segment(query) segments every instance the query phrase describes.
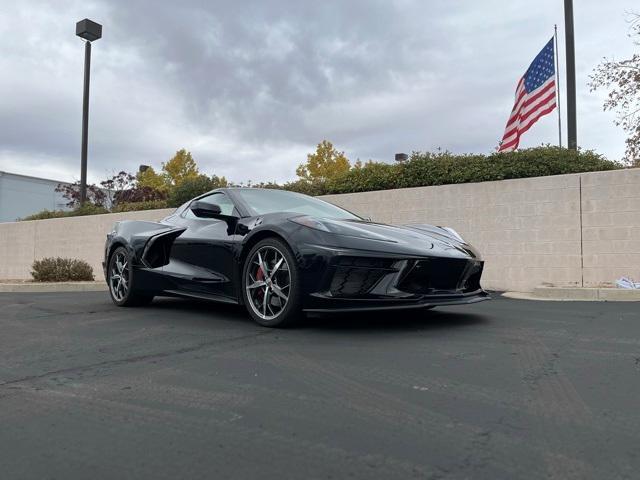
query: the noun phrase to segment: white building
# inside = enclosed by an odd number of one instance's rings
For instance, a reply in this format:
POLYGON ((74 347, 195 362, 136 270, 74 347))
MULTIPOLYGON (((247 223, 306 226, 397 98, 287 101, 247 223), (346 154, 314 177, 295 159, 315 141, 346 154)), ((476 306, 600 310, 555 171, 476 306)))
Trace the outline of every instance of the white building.
POLYGON ((11 222, 44 210, 70 210, 66 205, 67 200, 61 194, 54 191, 58 184, 64 184, 69 183, 0 171, 0 222, 11 222))

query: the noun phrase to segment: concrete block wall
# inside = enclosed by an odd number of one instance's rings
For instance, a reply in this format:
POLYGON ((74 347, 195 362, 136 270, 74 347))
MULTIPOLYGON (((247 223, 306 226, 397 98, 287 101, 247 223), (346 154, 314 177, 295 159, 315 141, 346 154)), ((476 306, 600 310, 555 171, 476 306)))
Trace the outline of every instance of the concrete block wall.
MULTIPOLYGON (((528 291, 540 285, 571 286, 611 286, 619 276, 631 276, 640 281, 640 168, 626 170, 466 184, 415 188, 326 196, 326 200, 377 221, 396 224, 429 223, 453 227, 481 251, 486 261, 483 283, 486 289, 528 291)), ((115 221, 125 219, 158 220, 168 215, 172 209, 0 224, 0 279, 29 279, 32 261, 49 255, 84 259, 92 265, 98 279, 102 278, 101 265, 105 236, 115 221)))
POLYGON ((485 288, 502 290, 529 291, 541 284, 576 286, 581 284, 580 232, 580 175, 557 176, 467 184, 427 187, 327 196, 326 199, 345 208, 378 221, 397 224, 426 223, 453 227, 467 240, 481 251, 486 261, 483 282, 485 288))
POLYGON ((605 285, 622 276, 630 276, 640 282, 640 169, 629 169, 624 171, 602 172, 582 175, 582 220, 584 275, 584 286, 598 286, 605 285))
POLYGON ((21 280, 31 278, 30 272, 33 261, 47 257, 62 257, 82 259, 88 262, 93 268, 97 280, 103 279, 102 263, 106 235, 111 229, 116 221, 127 219, 157 221, 169 215, 174 209, 144 211, 53 219, 7 223, 0 223, 0 279, 14 279, 21 280))

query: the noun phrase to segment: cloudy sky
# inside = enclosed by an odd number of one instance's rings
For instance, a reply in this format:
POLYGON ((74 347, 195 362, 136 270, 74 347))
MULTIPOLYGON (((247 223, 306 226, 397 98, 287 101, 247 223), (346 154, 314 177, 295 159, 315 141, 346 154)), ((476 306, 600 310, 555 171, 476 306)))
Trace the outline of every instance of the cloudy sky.
MULTIPOLYGON (((321 139, 329 139, 351 159, 391 161, 395 152, 442 148, 457 152, 490 152, 496 147, 512 104, 516 81, 552 34, 557 22, 563 51, 563 0, 455 0, 337 0, 313 1, 290 0, 72 1, 0 0, 0 170, 63 180, 79 179, 83 54, 83 42, 74 35, 75 21, 88 17, 104 25, 103 38, 93 45, 90 121, 89 180, 97 181, 120 169, 135 171, 140 163, 158 166, 180 148, 190 149, 203 172, 223 175, 235 181, 285 180, 295 178, 295 168, 321 139)), ((588 75, 603 56, 625 57, 633 50, 624 13, 638 9, 636 0, 576 0, 575 9, 578 86, 578 144, 619 160, 624 152, 624 134, 612 124, 613 115, 600 110, 604 93, 589 93, 588 75)), ((541 120, 523 139, 522 147, 557 142, 557 118, 554 113, 541 120)))

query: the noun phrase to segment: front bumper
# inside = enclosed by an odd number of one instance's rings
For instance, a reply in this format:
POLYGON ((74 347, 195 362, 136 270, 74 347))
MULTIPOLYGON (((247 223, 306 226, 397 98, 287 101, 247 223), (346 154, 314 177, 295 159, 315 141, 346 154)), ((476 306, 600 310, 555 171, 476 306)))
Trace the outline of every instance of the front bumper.
POLYGON ((452 256, 436 255, 428 256, 402 255, 352 249, 314 248, 305 252, 302 268, 306 294, 303 309, 308 312, 340 312, 422 308, 444 305, 469 304, 490 299, 490 296, 479 286, 484 262, 473 256, 452 256))
POLYGON ((475 292, 447 295, 425 295, 420 298, 408 300, 404 299, 338 299, 315 294, 310 295, 317 301, 310 302, 309 308, 303 308, 307 312, 353 312, 389 310, 418 309, 439 306, 471 304, 492 299, 490 295, 481 289, 475 292))

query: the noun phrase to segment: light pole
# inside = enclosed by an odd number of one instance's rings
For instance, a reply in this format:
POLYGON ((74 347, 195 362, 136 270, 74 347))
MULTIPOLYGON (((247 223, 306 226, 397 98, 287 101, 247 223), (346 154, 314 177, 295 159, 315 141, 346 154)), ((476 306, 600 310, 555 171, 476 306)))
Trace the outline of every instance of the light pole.
POLYGON ((84 39, 85 43, 84 76, 83 101, 82 132, 81 159, 81 175, 80 198, 80 206, 84 205, 86 200, 87 155, 88 139, 88 124, 89 102, 90 71, 91 51, 91 42, 100 39, 102 35, 102 26, 99 24, 88 19, 80 20, 76 25, 76 35, 84 39))
POLYGON ((567 111, 568 149, 577 150, 577 133, 576 110, 576 81, 575 58, 574 26, 573 17, 573 0, 564 0, 565 28, 566 58, 566 77, 567 99, 567 111))

